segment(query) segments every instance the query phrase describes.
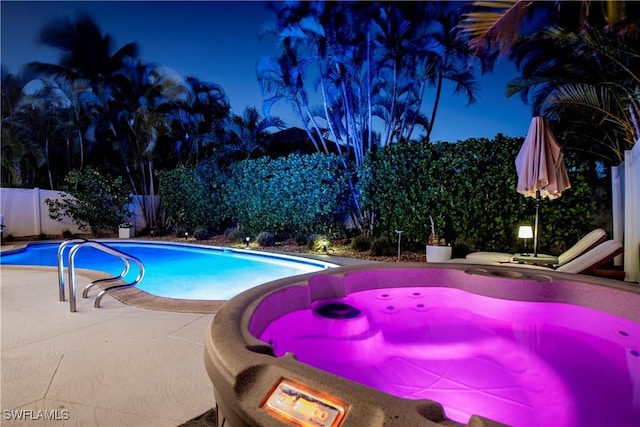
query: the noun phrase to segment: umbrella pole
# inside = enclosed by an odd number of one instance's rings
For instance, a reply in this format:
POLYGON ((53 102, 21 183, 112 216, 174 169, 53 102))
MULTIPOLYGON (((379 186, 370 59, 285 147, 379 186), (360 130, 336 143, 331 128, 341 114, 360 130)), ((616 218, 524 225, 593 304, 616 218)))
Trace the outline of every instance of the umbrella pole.
POLYGON ((534 228, 534 257, 537 257, 538 253, 538 227, 539 221, 540 199, 540 191, 538 188, 536 191, 536 210, 534 228))

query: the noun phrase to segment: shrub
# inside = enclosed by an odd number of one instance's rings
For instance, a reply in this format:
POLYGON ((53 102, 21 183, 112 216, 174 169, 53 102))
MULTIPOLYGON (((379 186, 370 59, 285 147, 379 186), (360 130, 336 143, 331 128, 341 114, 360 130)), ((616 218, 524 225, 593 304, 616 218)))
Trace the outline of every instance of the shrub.
POLYGON ((181 227, 178 227, 174 229, 174 233, 175 237, 182 238, 186 237, 185 236, 185 233, 189 233, 188 232, 185 228, 181 227))
POLYGON ((314 249, 315 246, 317 241, 319 241, 324 238, 323 237, 322 235, 313 233, 307 235, 307 247, 310 249, 314 249))
POLYGON ((378 238, 375 238, 371 243, 371 254, 375 256, 389 256, 397 254, 397 247, 387 240, 378 238))
POLYGON ((292 238, 292 233, 291 233, 287 231, 279 231, 275 233, 275 238, 276 242, 283 242, 287 241, 292 238))
POLYGON ((353 249, 360 252, 364 252, 370 250, 372 245, 371 240, 363 236, 357 236, 352 239, 351 244, 352 249, 353 249))
POLYGON ((259 233, 256 239, 257 243, 262 247, 269 247, 275 245, 275 236, 274 234, 269 232, 264 231, 259 233))
POLYGON ((227 240, 231 242, 238 243, 247 241, 246 240, 247 234, 241 229, 237 227, 232 227, 225 230, 224 235, 227 240))
POLYGON ((123 181, 122 177, 116 177, 103 174, 87 166, 83 171, 72 170, 65 178, 65 184, 63 191, 59 193, 60 199, 46 199, 50 218, 61 222, 65 216, 72 218, 73 222, 82 230, 88 230, 95 234, 108 230, 115 233, 119 224, 132 214, 129 208, 131 201, 127 185, 123 181))
POLYGON ((297 234, 295 238, 295 243, 299 246, 303 246, 307 245, 308 241, 307 235, 303 234, 297 234))
POLYGON ((207 229, 203 228, 199 228, 194 231, 193 236, 195 239, 201 241, 210 239, 211 235, 209 231, 207 229))

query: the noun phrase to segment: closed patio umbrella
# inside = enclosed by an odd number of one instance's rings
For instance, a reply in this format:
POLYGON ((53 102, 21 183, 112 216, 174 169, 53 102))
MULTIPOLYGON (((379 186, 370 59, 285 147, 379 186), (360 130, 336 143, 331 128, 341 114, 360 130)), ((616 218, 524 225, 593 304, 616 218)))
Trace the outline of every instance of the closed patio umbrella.
POLYGON ((542 198, 554 199, 560 197, 563 191, 570 188, 569 180, 564 161, 562 150, 551 130, 544 118, 539 116, 533 118, 527 135, 520 151, 515 161, 518 177, 517 191, 527 197, 536 197, 536 212, 534 228, 534 256, 537 256, 538 232, 540 202, 542 198))

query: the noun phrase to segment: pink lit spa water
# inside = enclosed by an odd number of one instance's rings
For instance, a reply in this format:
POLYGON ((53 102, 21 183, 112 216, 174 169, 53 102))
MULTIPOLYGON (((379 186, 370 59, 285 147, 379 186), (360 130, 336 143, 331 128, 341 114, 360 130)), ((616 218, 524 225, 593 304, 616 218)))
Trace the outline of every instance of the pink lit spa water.
POLYGON ((269 324, 257 338, 272 345, 278 358, 288 352, 294 353, 298 361, 401 398, 433 400, 442 404, 448 418, 466 424, 473 413, 513 426, 597 427, 608 426, 640 426, 640 325, 628 319, 585 307, 554 302, 514 301, 483 296, 457 289, 442 287, 402 287, 389 289, 373 289, 350 293, 346 297, 313 301, 309 309, 288 312, 269 324))

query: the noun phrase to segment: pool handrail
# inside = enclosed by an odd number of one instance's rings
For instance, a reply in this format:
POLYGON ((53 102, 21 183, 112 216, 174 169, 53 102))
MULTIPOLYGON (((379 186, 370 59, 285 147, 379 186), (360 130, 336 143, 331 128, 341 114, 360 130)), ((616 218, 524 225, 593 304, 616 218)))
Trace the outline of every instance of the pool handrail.
POLYGON ((119 276, 114 276, 109 278, 99 279, 93 281, 86 285, 83 290, 82 297, 87 299, 90 290, 93 286, 99 283, 108 283, 117 281, 123 279, 128 273, 130 269, 130 264, 128 259, 121 257, 123 256, 118 256, 122 261, 124 266, 122 271, 119 276))
POLYGON ((57 253, 58 278, 59 288, 59 301, 64 302, 66 298, 65 294, 64 273, 64 257, 63 259, 64 250, 69 244, 76 243, 85 242, 89 240, 82 238, 73 238, 64 241, 59 245, 57 253))
MULTIPOLYGON (((139 273, 135 280, 131 282, 108 287, 99 293, 94 303, 94 308, 99 308, 102 297, 109 291, 113 289, 132 287, 139 283, 144 276, 145 272, 143 263, 138 258, 108 246, 99 242, 85 239, 72 239, 62 243, 62 251, 59 249, 58 267, 59 273, 63 268, 62 262, 63 258, 61 254, 64 249, 64 243, 72 243, 77 240, 69 252, 68 259, 68 271, 70 294, 70 312, 76 312, 76 293, 75 270, 75 256, 79 249, 84 246, 89 246, 119 258, 123 261, 124 267, 120 275, 109 278, 96 280, 88 284, 83 291, 83 298, 87 298, 88 292, 93 285, 100 283, 105 283, 123 280, 130 268, 130 261, 134 262, 138 265, 139 273)), ((64 299, 64 283, 61 279, 61 295, 64 299)))
POLYGON ((132 282, 125 284, 114 285, 106 288, 101 291, 97 296, 94 303, 94 308, 100 308, 100 303, 105 294, 106 294, 111 290, 122 289, 132 287, 141 281, 144 276, 144 267, 142 262, 132 257, 132 260, 138 265, 139 269, 139 274, 136 279, 132 282))

